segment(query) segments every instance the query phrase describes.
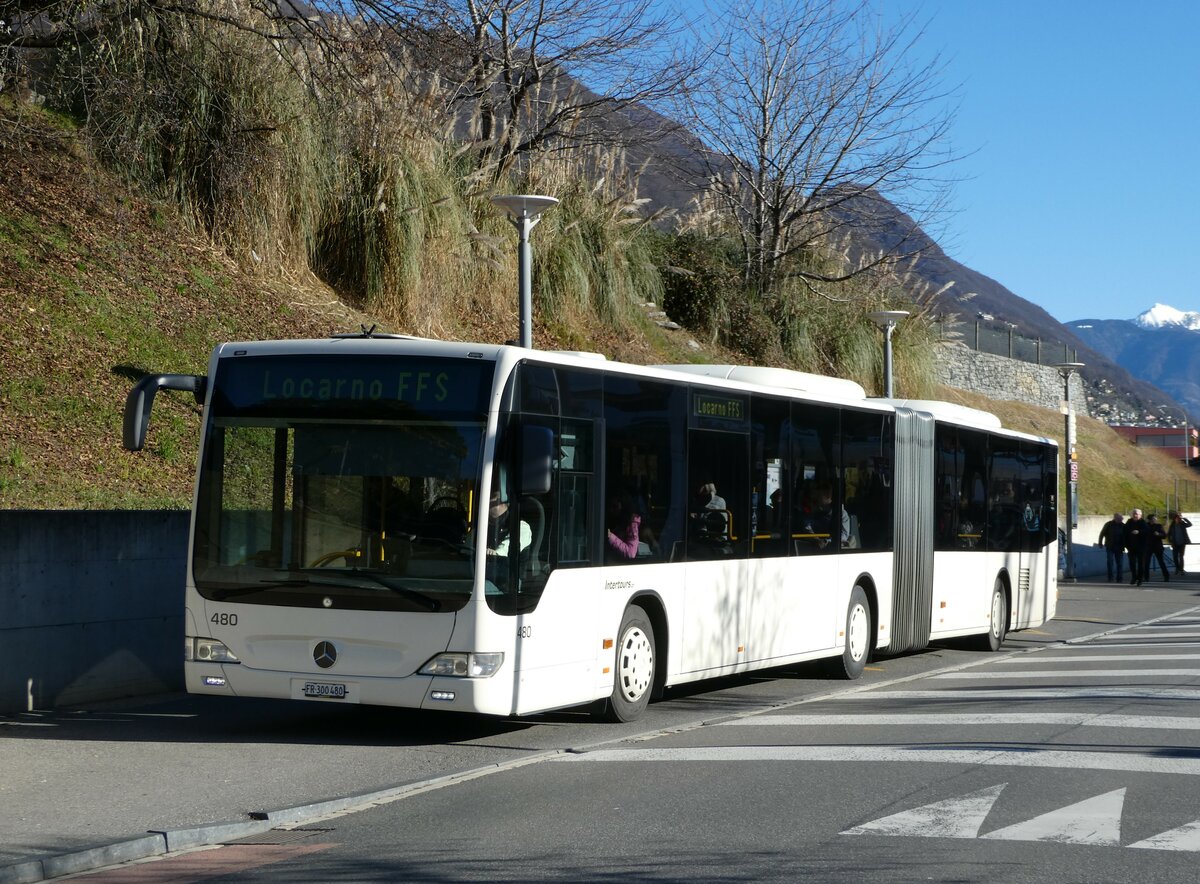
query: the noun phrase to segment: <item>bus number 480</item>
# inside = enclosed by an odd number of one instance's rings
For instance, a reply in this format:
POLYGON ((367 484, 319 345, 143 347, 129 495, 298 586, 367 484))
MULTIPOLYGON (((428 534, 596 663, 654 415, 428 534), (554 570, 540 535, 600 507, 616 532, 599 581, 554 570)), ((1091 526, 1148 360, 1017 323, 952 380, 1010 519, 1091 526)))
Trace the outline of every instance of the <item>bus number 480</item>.
POLYGON ((238 622, 238 615, 235 613, 227 613, 222 612, 218 613, 214 613, 209 620, 214 624, 222 626, 236 626, 238 622))

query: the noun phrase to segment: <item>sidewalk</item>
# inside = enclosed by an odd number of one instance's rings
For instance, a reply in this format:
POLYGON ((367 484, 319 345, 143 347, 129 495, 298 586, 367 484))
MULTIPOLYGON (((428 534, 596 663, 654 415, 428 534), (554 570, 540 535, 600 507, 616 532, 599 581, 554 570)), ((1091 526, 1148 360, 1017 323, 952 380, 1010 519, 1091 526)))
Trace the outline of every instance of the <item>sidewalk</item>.
MULTIPOLYGON (((532 722, 323 704, 169 695, 98 705, 88 710, 61 710, 0 717, 0 884, 35 882, 142 857, 249 836, 281 825, 314 819, 343 808, 389 798, 437 780, 456 778, 471 770, 525 762, 572 737, 560 729, 586 719, 567 712, 532 722)), ((1200 573, 1166 583, 1152 581, 1139 588, 1093 581, 1060 584, 1058 616, 1051 627, 1012 636, 1010 647, 1044 645, 1200 605, 1200 573)), ((620 727, 587 723, 588 742, 621 735, 620 727)))

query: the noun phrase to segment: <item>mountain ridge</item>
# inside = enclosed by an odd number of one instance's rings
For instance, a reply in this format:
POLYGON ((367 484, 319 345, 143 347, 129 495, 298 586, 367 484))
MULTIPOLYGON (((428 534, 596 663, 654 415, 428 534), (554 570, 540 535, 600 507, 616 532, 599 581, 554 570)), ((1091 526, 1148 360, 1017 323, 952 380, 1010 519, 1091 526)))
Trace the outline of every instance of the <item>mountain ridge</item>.
MULTIPOLYGON (((1158 422, 1164 411, 1171 411, 1173 404, 1191 414, 1200 414, 1200 314, 1196 314, 1198 325, 1193 327, 1182 322, 1147 324, 1141 321, 1152 309, 1131 320, 1080 319, 1070 323, 1076 334, 1088 341, 1091 346, 1109 353, 1120 365, 1170 394, 1176 403, 1160 403, 1139 417, 1136 423, 1158 422)), ((1157 319, 1170 314, 1160 310, 1157 319)), ((1184 311, 1173 311, 1182 316, 1188 316, 1184 311)))
MULTIPOLYGON (((882 196, 874 194, 871 207, 873 222, 865 227, 869 235, 859 234, 851 260, 860 255, 887 251, 908 262, 910 274, 928 294, 933 313, 970 323, 979 322, 982 327, 1006 336, 1011 328, 1015 333, 1074 350, 1078 360, 1086 364, 1080 373, 1085 382, 1091 415, 1109 422, 1131 422, 1160 405, 1179 406, 1171 394, 1107 355, 1107 350, 1065 323, 1061 323, 1037 304, 1016 294, 1000 282, 953 259, 907 215, 894 207, 882 196), (879 216, 891 206, 892 224, 880 223, 879 216)), ((856 210, 851 202, 848 212, 856 210)))

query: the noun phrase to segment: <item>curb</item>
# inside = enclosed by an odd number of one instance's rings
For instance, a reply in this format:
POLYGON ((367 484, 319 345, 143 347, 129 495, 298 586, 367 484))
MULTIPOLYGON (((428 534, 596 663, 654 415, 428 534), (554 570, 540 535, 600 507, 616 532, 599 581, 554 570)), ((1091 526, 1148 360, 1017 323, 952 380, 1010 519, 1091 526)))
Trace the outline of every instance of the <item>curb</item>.
POLYGON ((50 856, 0 867, 0 884, 34 884, 67 875, 77 874, 131 861, 228 842, 260 834, 281 826, 314 821, 379 805, 501 771, 536 763, 570 750, 555 749, 386 789, 271 811, 252 812, 248 821, 217 823, 193 828, 152 830, 142 837, 59 855, 50 856))

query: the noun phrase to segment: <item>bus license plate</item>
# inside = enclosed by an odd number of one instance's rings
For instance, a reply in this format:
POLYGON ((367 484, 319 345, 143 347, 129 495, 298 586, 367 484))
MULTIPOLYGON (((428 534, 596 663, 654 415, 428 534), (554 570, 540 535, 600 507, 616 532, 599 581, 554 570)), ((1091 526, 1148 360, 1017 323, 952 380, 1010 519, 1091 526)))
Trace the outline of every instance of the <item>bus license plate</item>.
POLYGON ((303 687, 303 692, 305 697, 329 698, 344 699, 347 694, 346 685, 337 683, 328 683, 306 682, 303 687))

